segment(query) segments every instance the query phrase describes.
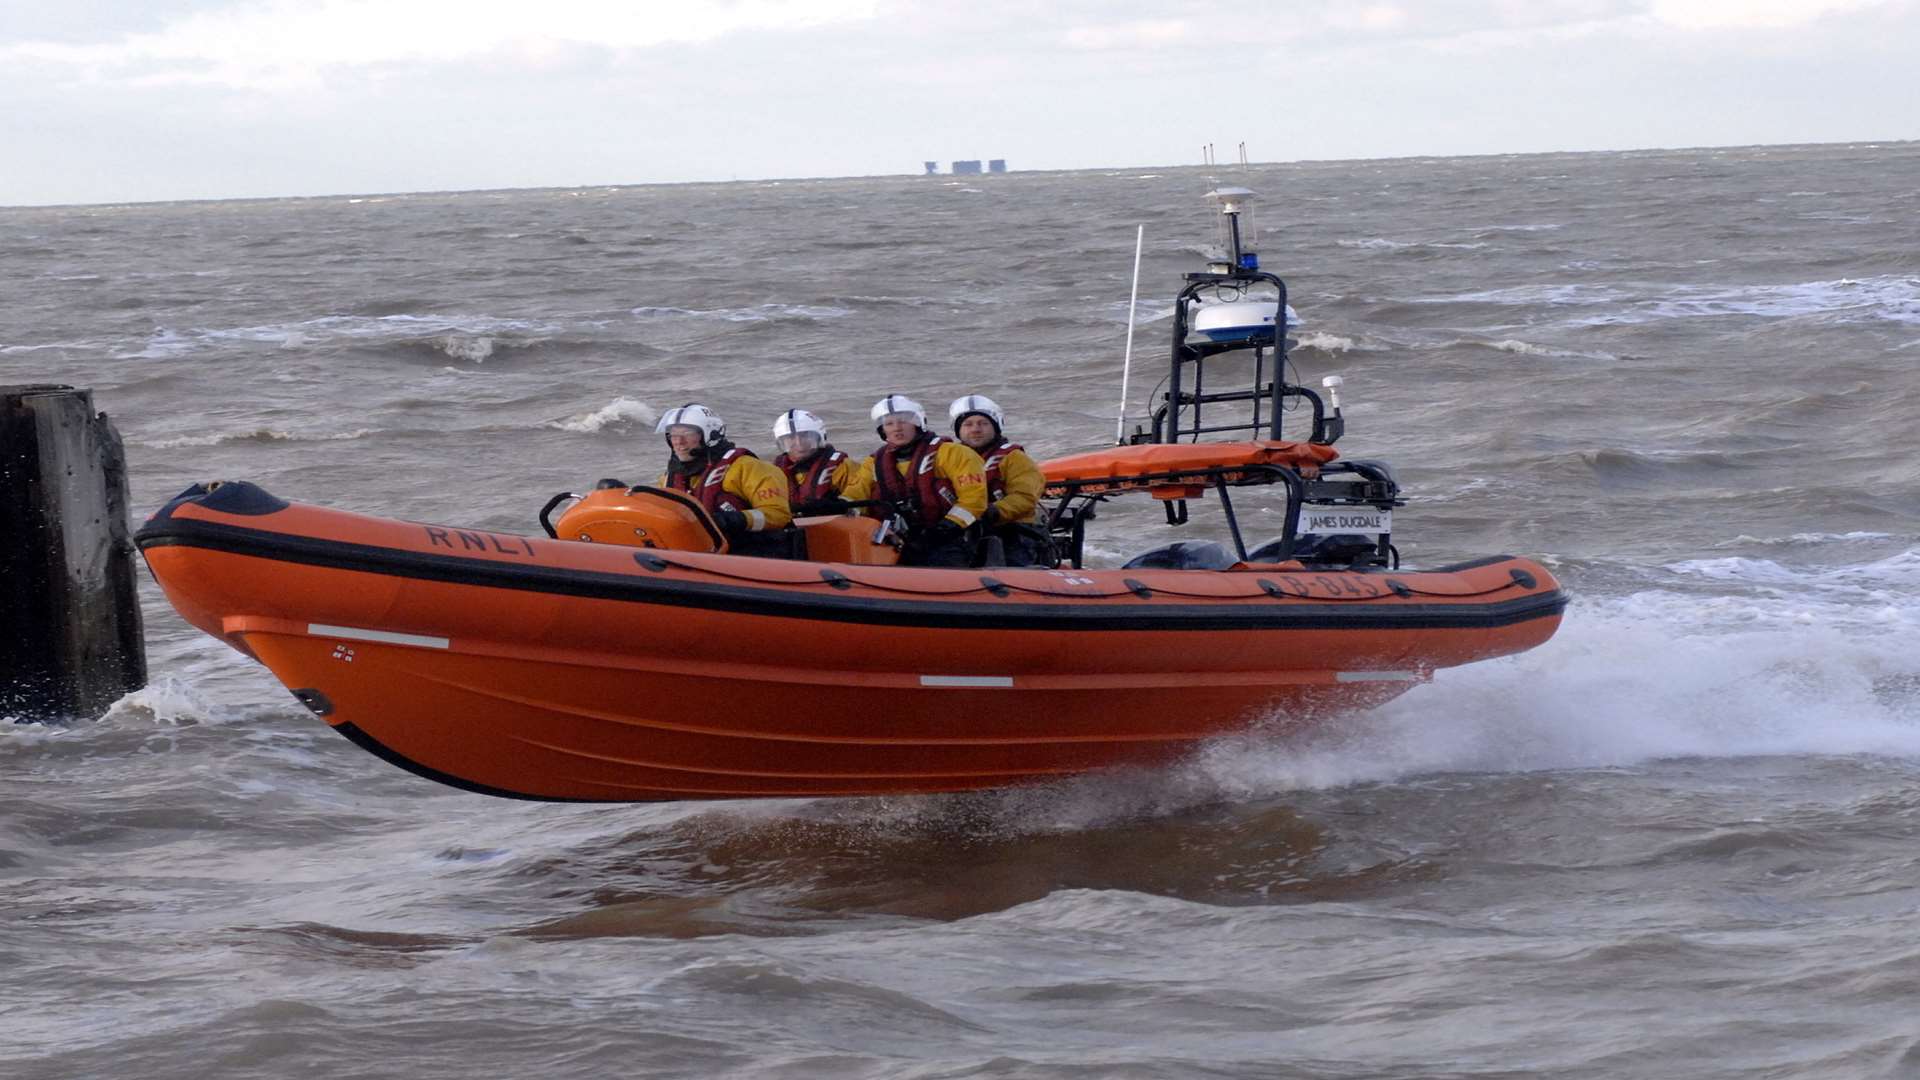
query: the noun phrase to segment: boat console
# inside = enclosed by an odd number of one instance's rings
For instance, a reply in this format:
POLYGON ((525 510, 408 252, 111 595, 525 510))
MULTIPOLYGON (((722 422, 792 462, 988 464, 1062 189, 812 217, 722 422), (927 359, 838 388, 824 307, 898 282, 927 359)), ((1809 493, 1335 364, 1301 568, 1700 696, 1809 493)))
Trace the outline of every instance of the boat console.
POLYGON ((1177 527, 1190 521, 1189 501, 1217 492, 1240 564, 1273 564, 1301 560, 1319 565, 1358 568, 1398 566, 1398 552, 1391 542, 1391 513, 1404 503, 1390 467, 1379 461, 1339 460, 1332 447, 1345 432, 1338 374, 1322 380, 1327 396, 1289 379, 1287 286, 1279 276, 1261 270, 1254 246, 1254 193, 1244 187, 1219 187, 1206 196, 1214 208, 1215 238, 1206 272, 1189 273, 1175 303, 1168 374, 1148 426, 1140 426, 1106 457, 1113 470, 1096 478, 1087 468, 1061 468, 1067 462, 1104 457, 1099 453, 1042 464, 1049 478, 1047 527, 1061 562, 1082 568, 1085 530, 1100 503, 1123 491, 1144 489, 1164 503, 1167 523, 1177 527), (1282 536, 1248 550, 1230 494, 1231 488, 1276 485, 1283 487, 1287 500, 1282 536), (1124 450, 1131 447, 1185 447, 1175 471, 1124 473, 1124 450), (1310 409, 1301 431, 1288 442, 1289 405, 1298 402, 1310 409), (1261 447, 1307 448, 1309 452, 1275 453, 1254 461, 1248 450, 1261 447), (1203 436, 1239 435, 1251 442, 1202 441, 1203 436), (1237 373, 1243 381, 1220 384, 1237 373))

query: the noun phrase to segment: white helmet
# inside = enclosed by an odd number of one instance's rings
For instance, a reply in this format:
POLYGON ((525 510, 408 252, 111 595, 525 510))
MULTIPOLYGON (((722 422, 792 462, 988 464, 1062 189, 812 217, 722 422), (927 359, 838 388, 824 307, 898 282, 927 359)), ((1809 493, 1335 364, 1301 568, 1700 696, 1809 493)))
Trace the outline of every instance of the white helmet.
POLYGON ((878 429, 878 425, 887 417, 902 414, 910 415, 917 426, 923 430, 927 427, 925 411, 919 403, 903 395, 891 394, 874 404, 869 414, 878 429))
POLYGON ((670 410, 663 415, 656 426, 656 432, 666 436, 672 427, 681 426, 695 427, 703 433, 703 445, 709 445, 725 437, 725 422, 720 416, 703 405, 691 403, 684 406, 670 410))
POLYGON ((950 404, 948 413, 957 437, 961 422, 968 416, 977 414, 986 416, 993 424, 997 435, 1004 428, 1004 414, 1000 407, 991 399, 983 395, 966 395, 956 399, 950 404))
POLYGON ((810 451, 824 445, 827 440, 827 428, 823 421, 810 411, 799 409, 789 409, 777 418, 773 428, 776 445, 781 452, 792 455, 801 450, 810 451))

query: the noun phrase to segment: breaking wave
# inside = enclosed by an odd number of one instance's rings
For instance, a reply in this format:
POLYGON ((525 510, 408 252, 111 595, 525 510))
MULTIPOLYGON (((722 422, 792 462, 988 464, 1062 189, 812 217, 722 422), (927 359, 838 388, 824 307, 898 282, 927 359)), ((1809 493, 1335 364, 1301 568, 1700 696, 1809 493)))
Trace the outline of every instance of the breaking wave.
POLYGON ((546 422, 546 427, 578 433, 596 433, 611 427, 617 430, 625 430, 635 425, 647 426, 655 423, 658 417, 657 411, 642 401, 623 396, 594 411, 579 413, 565 419, 546 422))
POLYGON ((346 441, 362 438, 379 433, 382 429, 374 428, 362 428, 339 432, 314 432, 300 433, 261 428, 244 432, 183 435, 160 439, 140 441, 140 445, 161 449, 243 443, 261 444, 346 441))
POLYGON ((1611 361, 1619 358, 1612 354, 1601 351, 1589 351, 1562 349, 1515 339, 1501 339, 1492 341, 1461 340, 1447 343, 1453 345, 1480 347, 1519 355, 1558 358, 1573 358, 1611 361))
POLYGON ((1638 284, 1633 286, 1585 284, 1533 285, 1408 300, 1416 304, 1484 304, 1517 307, 1611 307, 1610 311, 1564 321, 1569 325, 1627 325, 1690 317, 1821 318, 1837 322, 1884 321, 1920 325, 1920 278, 1896 275, 1775 285, 1709 286, 1638 284))
POLYGON ((1338 247, 1371 251, 1444 251, 1477 250, 1488 248, 1488 244, 1481 242, 1401 241, 1384 238, 1371 237, 1336 241, 1338 247))
POLYGON ((450 316, 394 314, 377 316, 337 315, 290 323, 221 328, 180 329, 157 327, 138 348, 113 354, 116 359, 174 359, 216 349, 247 345, 294 350, 346 345, 359 347, 392 345, 404 348, 422 347, 442 357, 479 363, 493 355, 497 347, 536 344, 562 332, 563 327, 538 321, 477 316, 450 316))
POLYGON ((750 307, 711 309, 694 309, 665 306, 643 306, 630 309, 634 317, 645 320, 672 319, 705 319, 729 322, 765 322, 794 320, 815 321, 840 318, 854 314, 850 309, 831 306, 768 303, 750 307))

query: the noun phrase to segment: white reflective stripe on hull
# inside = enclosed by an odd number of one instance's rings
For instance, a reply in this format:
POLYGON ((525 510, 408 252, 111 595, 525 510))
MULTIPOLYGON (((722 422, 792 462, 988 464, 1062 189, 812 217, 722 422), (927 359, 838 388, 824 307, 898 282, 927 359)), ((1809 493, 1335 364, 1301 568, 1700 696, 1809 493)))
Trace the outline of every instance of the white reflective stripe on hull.
POLYGON ((1418 681, 1418 676, 1416 672, 1396 671, 1342 671, 1334 673, 1337 682, 1407 681, 1418 681))
POLYGON ((987 687, 1010 688, 1014 685, 1012 677, 994 676, 947 676, 923 675, 919 677, 922 686, 935 687, 987 687))
POLYGON ((317 624, 308 624, 307 631, 311 635, 443 649, 450 649, 450 638, 409 634, 368 629, 317 624))

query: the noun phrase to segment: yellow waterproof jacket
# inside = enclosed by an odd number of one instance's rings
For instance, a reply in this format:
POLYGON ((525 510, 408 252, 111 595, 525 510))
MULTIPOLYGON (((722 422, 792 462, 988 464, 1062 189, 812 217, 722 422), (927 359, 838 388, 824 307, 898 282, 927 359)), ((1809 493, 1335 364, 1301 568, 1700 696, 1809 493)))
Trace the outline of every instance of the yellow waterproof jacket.
MULTIPOLYGON (((750 532, 785 528, 792 520, 787 478, 782 471, 770 463, 743 453, 733 461, 721 483, 723 491, 733 496, 733 501, 751 506, 743 511, 750 532)), ((657 486, 667 487, 668 475, 663 472, 657 486)))
MULTIPOLYGON (((934 473, 947 481, 955 493, 955 503, 945 516, 945 520, 963 528, 972 525, 985 511, 988 503, 984 474, 984 461, 976 452, 956 440, 946 440, 934 449, 934 473)), ((876 455, 869 455, 862 463, 858 474, 843 494, 850 502, 874 498, 876 455)), ((895 462, 900 476, 911 484, 907 471, 911 464, 911 454, 895 462)))
POLYGON ((1037 523, 1038 507, 1046 482, 1044 473, 1024 450, 1015 448, 1002 453, 989 449, 989 461, 997 455, 999 478, 1005 490, 1001 496, 991 504, 995 525, 1037 523))

